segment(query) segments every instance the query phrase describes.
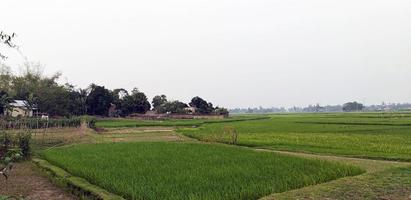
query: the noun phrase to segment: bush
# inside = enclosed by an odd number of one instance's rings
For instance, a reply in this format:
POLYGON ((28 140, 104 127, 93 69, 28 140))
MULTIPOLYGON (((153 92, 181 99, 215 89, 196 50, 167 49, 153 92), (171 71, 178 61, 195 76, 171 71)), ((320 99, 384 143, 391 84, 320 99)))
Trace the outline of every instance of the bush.
POLYGON ((0 129, 35 129, 48 128, 57 127, 61 128, 68 127, 79 127, 81 126, 82 118, 80 117, 77 117, 73 118, 51 119, 46 120, 38 118, 14 118, 0 119, 0 129))
POLYGON ((96 123, 97 119, 95 117, 86 115, 87 116, 82 116, 81 119, 81 123, 86 123, 87 125, 87 127, 94 129, 96 128, 96 123))
POLYGON ((31 139, 31 134, 29 133, 21 133, 23 134, 19 134, 18 138, 19 146, 20 149, 23 157, 27 159, 28 158, 30 157, 31 153, 30 143, 31 139))

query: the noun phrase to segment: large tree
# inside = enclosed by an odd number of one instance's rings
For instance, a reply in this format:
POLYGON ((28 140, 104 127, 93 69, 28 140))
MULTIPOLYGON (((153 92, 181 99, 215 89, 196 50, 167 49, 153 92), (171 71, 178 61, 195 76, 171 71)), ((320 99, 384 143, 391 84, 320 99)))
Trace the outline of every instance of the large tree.
POLYGON ((360 111, 363 110, 364 106, 364 105, 355 101, 353 102, 349 102, 344 104, 343 107, 343 111, 346 112, 360 111))
POLYGON ((70 113, 67 106, 69 101, 68 98, 68 92, 64 85, 59 85, 57 82, 61 74, 57 73, 52 76, 44 76, 42 73, 40 64, 25 63, 25 68, 23 73, 19 76, 13 76, 11 86, 10 92, 9 93, 12 98, 16 100, 24 100, 28 101, 28 105, 33 108, 36 107, 39 112, 45 112, 53 116, 68 116, 70 113))
POLYGON ((134 88, 131 93, 131 94, 124 97, 121 102, 121 114, 124 115, 128 115, 134 113, 145 113, 150 110, 151 106, 146 96, 143 92, 141 92, 136 88, 134 88))
POLYGON ((167 98, 166 95, 158 95, 153 98, 152 103, 153 109, 157 111, 157 112, 162 109, 160 108, 167 102, 167 98))
POLYGON ((182 102, 178 101, 170 101, 165 103, 161 106, 159 108, 158 112, 161 113, 167 113, 180 114, 184 114, 188 112, 184 109, 188 107, 188 105, 182 102))
POLYGON ((107 89, 103 86, 99 86, 91 83, 90 88, 90 92, 88 96, 86 101, 87 107, 87 114, 92 115, 94 115, 107 116, 110 107, 113 102, 113 97, 111 91, 107 89))
POLYGON ((189 105, 196 108, 196 112, 200 113, 201 114, 211 114, 214 110, 214 108, 212 104, 213 103, 209 103, 203 99, 197 96, 193 98, 192 99, 189 105))
POLYGON ((73 85, 67 84, 66 85, 66 89, 68 93, 67 98, 67 106, 69 114, 74 116, 85 115, 87 110, 87 106, 86 102, 88 93, 87 94, 87 90, 80 89, 76 89, 73 85))

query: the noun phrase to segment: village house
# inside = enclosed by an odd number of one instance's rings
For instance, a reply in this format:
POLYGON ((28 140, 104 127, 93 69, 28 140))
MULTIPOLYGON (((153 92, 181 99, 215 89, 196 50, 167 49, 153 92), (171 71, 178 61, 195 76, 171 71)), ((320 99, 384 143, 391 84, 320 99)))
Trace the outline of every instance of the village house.
POLYGON ((16 100, 11 103, 10 104, 10 109, 6 110, 4 110, 4 114, 5 116, 18 117, 32 117, 34 112, 33 111, 34 109, 29 107, 28 105, 29 105, 27 101, 23 100, 16 100))
POLYGON ((183 109, 188 113, 186 114, 195 114, 196 112, 196 108, 194 107, 187 107, 183 109))

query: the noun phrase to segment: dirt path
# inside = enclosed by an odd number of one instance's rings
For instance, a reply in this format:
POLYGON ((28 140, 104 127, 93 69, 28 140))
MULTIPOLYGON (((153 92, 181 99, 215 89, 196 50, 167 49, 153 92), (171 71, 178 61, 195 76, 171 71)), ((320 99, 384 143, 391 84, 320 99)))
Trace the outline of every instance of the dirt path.
POLYGON ((4 177, 0 177, 0 195, 10 196, 21 197, 28 200, 50 200, 54 199, 65 200, 73 200, 77 198, 69 194, 63 190, 58 187, 54 185, 45 177, 40 172, 35 169, 32 163, 28 162, 23 162, 15 165, 13 169, 9 173, 9 178, 7 181, 4 177))

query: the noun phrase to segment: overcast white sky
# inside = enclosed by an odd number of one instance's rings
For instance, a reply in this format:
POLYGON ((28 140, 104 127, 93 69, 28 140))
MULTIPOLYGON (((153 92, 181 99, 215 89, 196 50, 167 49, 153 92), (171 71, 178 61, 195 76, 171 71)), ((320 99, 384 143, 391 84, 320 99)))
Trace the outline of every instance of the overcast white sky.
MULTIPOLYGON (((385 102, 411 102, 411 0, 214 0, 172 0, 129 1, 75 0, 68 1, 50 0, 6 0, 1 2, 0 30, 18 33, 16 40, 30 60, 42 62, 47 73, 63 71, 63 79, 83 88, 93 82, 112 88, 122 88, 131 89, 136 86, 151 98, 157 94, 166 94, 169 98, 187 101, 192 97, 198 95, 218 105, 227 107, 272 106, 299 106, 318 103, 323 104, 337 104, 355 100, 370 104, 385 102)), ((23 60, 18 54, 7 51, 9 58, 7 62, 16 71, 23 60)))

